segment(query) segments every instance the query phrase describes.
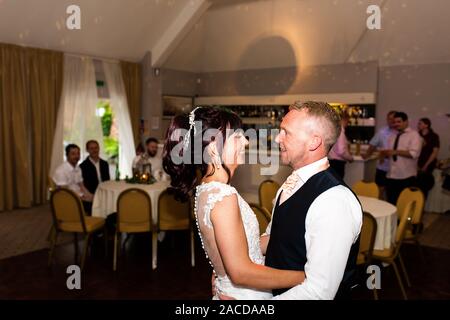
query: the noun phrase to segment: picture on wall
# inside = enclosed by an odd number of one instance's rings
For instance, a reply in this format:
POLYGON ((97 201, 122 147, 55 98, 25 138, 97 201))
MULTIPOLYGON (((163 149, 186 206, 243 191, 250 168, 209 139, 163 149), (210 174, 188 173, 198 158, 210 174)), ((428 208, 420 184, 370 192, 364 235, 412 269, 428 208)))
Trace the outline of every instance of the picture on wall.
POLYGON ((172 117, 177 114, 182 113, 186 113, 191 111, 193 107, 193 97, 183 96, 170 96, 166 95, 162 97, 163 99, 163 117, 172 117))

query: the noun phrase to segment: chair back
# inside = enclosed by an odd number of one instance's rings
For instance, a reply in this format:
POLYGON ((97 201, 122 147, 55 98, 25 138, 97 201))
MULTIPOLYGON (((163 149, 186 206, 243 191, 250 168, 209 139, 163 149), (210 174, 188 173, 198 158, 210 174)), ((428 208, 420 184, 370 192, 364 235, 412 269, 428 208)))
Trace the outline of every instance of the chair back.
POLYGON ((148 194, 144 190, 136 188, 132 188, 123 191, 119 196, 117 202, 117 230, 120 232, 144 232, 152 230, 152 213, 151 200, 148 194))
POLYGON ((419 224, 422 222, 422 218, 425 201, 424 193, 418 188, 414 187, 409 187, 411 188, 406 188, 401 192, 397 201, 397 211, 399 214, 399 219, 401 219, 400 214, 406 212, 404 209, 408 202, 413 201, 415 202, 414 210, 412 214, 411 220, 411 224, 419 224))
POLYGON ((271 213, 265 208, 253 203, 249 204, 255 214, 258 221, 260 232, 260 234, 263 234, 266 230, 267 227, 270 222, 271 218, 271 213))
POLYGON ((357 181, 352 187, 352 189, 358 196, 362 196, 375 198, 379 198, 379 189, 376 183, 372 182, 357 181))
POLYGON ((368 212, 363 212, 363 221, 360 236, 360 240, 359 253, 364 255, 365 259, 365 263, 370 263, 372 257, 377 229, 377 223, 375 218, 368 212))
POLYGON ((182 202, 174 197, 175 195, 167 190, 164 190, 160 195, 158 201, 158 230, 185 230, 190 229, 191 225, 192 217, 191 201, 187 200, 188 201, 182 202))
POLYGON ((276 194, 280 186, 278 183, 272 180, 265 180, 260 184, 259 189, 259 203, 260 207, 262 207, 266 209, 270 212, 272 212, 273 206, 273 200, 276 196, 276 194))
POLYGON ((414 200, 409 200, 403 208, 403 212, 399 212, 400 220, 399 225, 398 223, 395 239, 395 245, 394 256, 395 258, 398 254, 405 235, 407 229, 410 225, 411 224, 412 216, 414 212, 416 203, 414 200))
POLYGON ((81 200, 77 194, 71 190, 66 188, 59 188, 54 190, 51 194, 50 200, 51 204, 54 227, 58 230, 63 231, 60 227, 60 223, 80 223, 82 226, 82 230, 86 232, 85 220, 84 219, 85 214, 81 200))

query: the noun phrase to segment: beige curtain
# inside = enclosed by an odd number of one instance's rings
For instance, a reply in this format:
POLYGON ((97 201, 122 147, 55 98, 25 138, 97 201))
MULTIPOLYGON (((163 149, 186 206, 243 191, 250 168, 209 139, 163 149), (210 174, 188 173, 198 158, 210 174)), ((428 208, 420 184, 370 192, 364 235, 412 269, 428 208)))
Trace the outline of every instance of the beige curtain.
POLYGON ((122 78, 123 78, 127 99, 129 111, 135 143, 137 146, 140 142, 140 129, 141 107, 142 77, 141 79, 142 71, 141 64, 121 61, 122 78))
POLYGON ((33 204, 42 204, 46 200, 47 179, 55 119, 55 114, 61 90, 62 54, 48 51, 26 48, 13 45, 0 44, 0 207, 0 211, 13 209, 15 207, 29 207, 33 204))
POLYGON ((34 203, 39 204, 44 203, 47 198, 48 181, 51 158, 53 140, 57 114, 62 89, 63 75, 63 53, 38 49, 28 49, 30 93, 31 138, 31 158, 33 181, 33 189, 34 203))

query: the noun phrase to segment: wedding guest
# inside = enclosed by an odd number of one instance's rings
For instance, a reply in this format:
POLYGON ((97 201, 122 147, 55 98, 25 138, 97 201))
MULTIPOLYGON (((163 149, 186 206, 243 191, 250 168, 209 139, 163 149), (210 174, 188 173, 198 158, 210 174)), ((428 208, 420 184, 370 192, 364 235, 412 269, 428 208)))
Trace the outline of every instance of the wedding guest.
MULTIPOLYGON (((380 150, 389 149, 388 143, 391 136, 396 134, 397 132, 395 128, 395 118, 394 118, 396 111, 389 111, 386 118, 387 126, 381 128, 369 142, 369 146, 366 152, 363 156, 364 160, 368 158, 372 155, 375 150, 380 150)), ((377 164, 376 170, 375 181, 378 186, 380 191, 380 195, 384 195, 384 192, 386 185, 387 178, 386 178, 389 167, 389 159, 380 159, 377 164)))
POLYGON ((150 164, 152 169, 152 174, 155 176, 163 173, 162 164, 162 157, 161 152, 158 152, 158 139, 151 137, 146 140, 145 146, 146 144, 146 150, 142 155, 137 155, 133 161, 133 169, 142 169, 143 165, 150 164))
POLYGON ((77 145, 73 144, 68 144, 65 149, 66 157, 66 161, 59 166, 55 171, 52 178, 57 187, 65 187, 71 190, 77 194, 83 201, 84 206, 86 202, 92 202, 93 198, 93 194, 86 188, 83 182, 82 172, 78 164, 80 157, 80 149, 77 145))
MULTIPOLYGON (((110 180, 109 166, 107 162, 100 158, 99 154, 100 150, 98 142, 95 140, 89 140, 86 144, 86 150, 90 155, 80 164, 80 166, 82 172, 83 182, 88 191, 94 195, 99 183, 110 180)), ((90 214, 92 210, 92 202, 86 202, 84 205, 86 209, 86 213, 90 214)))
POLYGON ((434 184, 433 170, 436 168, 437 160, 437 156, 439 152, 440 145, 440 141, 439 136, 435 133, 431 127, 431 123, 430 119, 426 118, 419 119, 418 126, 419 133, 424 141, 422 149, 418 159, 418 179, 417 183, 419 188, 423 191, 426 198, 428 193, 432 188, 434 184))
POLYGON ((386 189, 387 195, 387 200, 391 203, 395 205, 400 194, 404 189, 416 185, 417 163, 422 147, 422 139, 417 131, 410 129, 407 114, 403 112, 396 112, 394 116, 397 133, 389 138, 389 149, 381 150, 380 157, 389 159, 390 165, 387 175, 387 185, 386 189))
POLYGON ((338 139, 329 152, 328 157, 331 168, 343 179, 345 174, 345 166, 347 162, 353 162, 353 157, 349 150, 349 142, 346 137, 345 132, 346 127, 347 127, 349 122, 349 118, 347 114, 343 112, 341 119, 341 130, 338 139))

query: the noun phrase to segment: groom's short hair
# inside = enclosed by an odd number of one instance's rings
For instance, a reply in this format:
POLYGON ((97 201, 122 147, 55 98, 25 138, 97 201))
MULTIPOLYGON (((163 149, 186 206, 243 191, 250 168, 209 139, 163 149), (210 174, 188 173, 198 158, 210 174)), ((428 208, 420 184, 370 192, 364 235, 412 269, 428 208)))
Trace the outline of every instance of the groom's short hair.
POLYGON ((341 118, 337 111, 326 102, 307 101, 305 102, 297 101, 290 106, 290 110, 305 111, 308 115, 316 120, 318 125, 313 127, 320 130, 324 141, 324 145, 327 152, 330 150, 337 140, 341 132, 341 118))

